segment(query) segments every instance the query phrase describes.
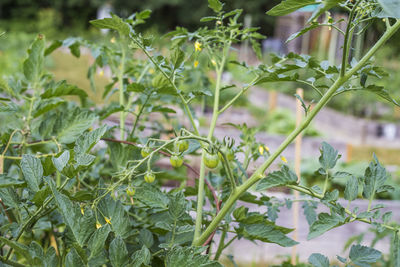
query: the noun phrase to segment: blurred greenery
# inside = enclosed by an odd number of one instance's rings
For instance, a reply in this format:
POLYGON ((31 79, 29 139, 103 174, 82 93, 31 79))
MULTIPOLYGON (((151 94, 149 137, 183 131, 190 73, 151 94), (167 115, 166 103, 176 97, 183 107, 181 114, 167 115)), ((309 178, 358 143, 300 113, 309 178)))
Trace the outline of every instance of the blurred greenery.
MULTIPOLYGON (((148 23, 140 25, 139 29, 156 36, 160 36, 159 32, 166 32, 173 29, 178 25, 186 27, 190 30, 207 24, 200 23, 200 18, 210 14, 207 1, 159 0, 140 1, 106 0, 30 0, 1 0, 0 5, 0 32, 7 31, 0 39, 0 75, 13 73, 20 68, 21 64, 26 55, 25 50, 38 32, 45 34, 48 39, 63 39, 69 36, 80 36, 86 39, 101 41, 102 38, 98 31, 90 27, 88 21, 95 18, 99 7, 105 4, 111 4, 116 13, 126 17, 139 10, 149 9, 153 11, 148 23)), ((377 101, 375 95, 363 92, 355 92, 337 97, 330 102, 329 106, 344 113, 356 116, 387 121, 396 121, 400 116, 399 109, 382 101, 377 101)), ((252 25, 262 27, 260 32, 270 37, 274 35, 275 17, 265 15, 265 12, 281 0, 264 1, 258 0, 247 1, 245 5, 240 0, 233 0, 225 2, 225 9, 243 8, 245 14, 251 14, 252 25)), ((376 83, 383 86, 399 100, 400 94, 397 89, 400 85, 400 77, 397 73, 399 68, 398 43, 400 34, 397 34, 390 45, 379 51, 376 57, 378 64, 383 66, 389 71, 389 76, 384 79, 376 79, 376 83)), ((364 37, 364 49, 371 45, 384 29, 384 23, 374 22, 373 28, 364 37)), ((248 82, 252 77, 239 66, 231 64, 228 68, 234 81, 248 82)), ((293 95, 300 84, 288 83, 286 87, 280 87, 278 91, 293 95)), ((224 91, 221 97, 223 103, 237 92, 238 88, 231 88, 224 91)), ((319 97, 311 90, 307 86, 301 85, 306 91, 305 99, 310 101, 319 97)), ((248 105, 246 97, 241 97, 237 104, 243 106, 248 105)), ((199 81, 204 78, 193 72, 191 79, 199 81)), ((74 62, 73 57, 61 60, 67 65, 74 62)), ((199 103, 207 107, 211 105, 207 98, 199 103)), ((269 89, 276 89, 274 83, 262 85, 269 89)), ((75 77, 74 67, 70 77, 75 77)), ((163 46, 162 38, 157 45, 163 46)), ((86 73, 82 68, 79 73, 86 73)), ((80 79, 84 79, 83 75, 79 75, 80 79)), ((200 62, 200 64, 207 64, 207 62, 200 62)), ((263 60, 268 61, 268 56, 263 60)), ((204 88, 209 85, 203 84, 204 88)))
MULTIPOLYGON (((117 14, 127 17, 133 13, 139 11, 150 8, 153 12, 151 22, 142 27, 152 28, 156 27, 159 32, 165 32, 173 29, 179 25, 193 30, 199 26, 204 26, 204 24, 200 24, 200 18, 210 14, 207 1, 163 0, 134 1, 114 0, 33 0, 2 0, 0 3, 0 15, 1 25, 8 31, 22 30, 29 32, 35 32, 40 31, 48 36, 59 35, 58 29, 63 29, 62 34, 71 34, 75 35, 78 32, 89 28, 89 20, 96 18, 98 8, 107 3, 111 4, 117 14)), ((243 1, 237 0, 230 0, 225 5, 226 10, 238 8, 244 9, 244 14, 252 14, 252 24, 256 26, 262 26, 261 32, 270 36, 273 34, 274 17, 264 15, 266 11, 281 1, 277 0, 266 1, 258 0, 249 1, 243 6, 243 1)))

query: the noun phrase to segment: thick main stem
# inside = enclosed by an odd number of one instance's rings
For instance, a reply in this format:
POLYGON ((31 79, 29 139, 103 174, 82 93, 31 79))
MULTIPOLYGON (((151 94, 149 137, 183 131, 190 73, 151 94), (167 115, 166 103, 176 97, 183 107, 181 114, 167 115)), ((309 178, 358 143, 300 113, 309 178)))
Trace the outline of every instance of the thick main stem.
POLYGON ((332 97, 339 88, 371 58, 375 53, 400 27, 400 20, 396 20, 398 21, 390 28, 386 32, 358 63, 343 76, 338 77, 334 84, 329 89, 310 113, 302 122, 285 140, 271 156, 259 167, 247 181, 237 188, 237 189, 227 200, 218 215, 214 218, 206 229, 199 238, 197 238, 193 241, 193 245, 197 246, 201 245, 214 230, 215 230, 234 204, 241 195, 262 178, 265 171, 286 148, 302 131, 306 129, 313 119, 332 97))
MULTIPOLYGON (((196 220, 194 238, 195 241, 199 237, 201 233, 202 219, 202 214, 204 202, 204 195, 205 173, 205 168, 204 159, 206 152, 203 148, 200 167, 199 186, 197 199, 196 220)), ((215 89, 214 101, 213 110, 213 114, 211 122, 207 139, 211 141, 215 128, 219 113, 219 102, 221 82, 222 74, 225 61, 225 52, 219 68, 217 68, 217 77, 215 89)))

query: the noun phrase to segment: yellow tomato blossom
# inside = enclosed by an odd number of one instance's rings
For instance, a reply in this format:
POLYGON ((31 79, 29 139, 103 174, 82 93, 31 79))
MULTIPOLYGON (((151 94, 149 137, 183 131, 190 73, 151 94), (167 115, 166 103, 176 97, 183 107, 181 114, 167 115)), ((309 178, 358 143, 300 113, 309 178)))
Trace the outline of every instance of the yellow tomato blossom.
POLYGON ((104 219, 106 222, 106 223, 111 225, 111 221, 110 218, 106 217, 104 217, 104 219))
POLYGON ((266 152, 269 152, 270 151, 269 147, 264 145, 260 145, 258 148, 259 153, 262 155, 266 152))
POLYGON ((98 229, 102 227, 102 225, 98 222, 96 222, 96 229, 98 229))
POLYGON ((281 160, 285 163, 288 163, 287 159, 283 156, 281 156, 281 160))
POLYGON ((80 206, 81 214, 84 215, 84 209, 85 208, 81 207, 80 206))
POLYGON ((211 61, 211 62, 213 66, 216 66, 216 62, 213 58, 211 61))
POLYGON ((197 41, 196 41, 194 45, 196 53, 197 51, 201 51, 202 50, 201 45, 201 43, 197 41))
POLYGON ((264 148, 261 144, 258 148, 260 154, 263 155, 264 153, 264 148))
POLYGON ((194 67, 197 68, 199 64, 199 61, 195 60, 194 63, 194 67))
POLYGON ((115 37, 112 37, 110 41, 111 43, 115 43, 115 37))
POLYGON ((102 70, 100 70, 99 75, 99 76, 103 77, 101 76, 104 76, 104 71, 102 70))

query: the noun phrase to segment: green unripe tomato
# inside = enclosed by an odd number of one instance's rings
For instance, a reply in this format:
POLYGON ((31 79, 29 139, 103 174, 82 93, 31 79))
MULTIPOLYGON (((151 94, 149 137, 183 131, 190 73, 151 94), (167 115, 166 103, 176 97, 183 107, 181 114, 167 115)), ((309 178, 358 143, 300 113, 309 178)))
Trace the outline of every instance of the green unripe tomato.
POLYGON ((127 187, 126 192, 129 197, 133 197, 135 193, 136 189, 134 187, 128 186, 128 189, 127 187))
POLYGON ((149 147, 145 147, 141 149, 141 156, 144 158, 148 156, 151 152, 152 151, 149 147))
POLYGON ((184 152, 185 151, 189 148, 189 144, 188 141, 184 140, 180 140, 176 142, 176 146, 178 151, 180 152, 184 152))
POLYGON ((150 171, 151 172, 146 172, 145 176, 144 174, 144 179, 146 182, 147 183, 153 183, 155 179, 155 175, 150 171))
POLYGON ((217 167, 219 162, 219 156, 217 154, 213 154, 206 152, 205 153, 204 158, 204 162, 205 166, 211 169, 213 169, 217 167))
POLYGON ((181 157, 177 155, 172 155, 170 158, 170 162, 173 167, 176 168, 181 167, 183 165, 183 161, 182 157, 181 157))
MULTIPOLYGON (((225 155, 228 161, 233 161, 235 159, 235 155, 232 149, 231 149, 227 147, 222 147, 221 150, 225 155)), ((223 155, 221 153, 217 153, 219 154, 219 158, 220 158, 222 162, 223 159, 223 155)))

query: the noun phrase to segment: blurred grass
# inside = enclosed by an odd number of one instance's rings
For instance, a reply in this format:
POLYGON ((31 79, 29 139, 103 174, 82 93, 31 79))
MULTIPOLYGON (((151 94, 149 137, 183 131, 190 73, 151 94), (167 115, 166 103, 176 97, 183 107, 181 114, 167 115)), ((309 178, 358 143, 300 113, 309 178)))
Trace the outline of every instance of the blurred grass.
POLYGON ((350 160, 351 161, 371 161, 372 157, 372 154, 375 153, 379 160, 379 161, 385 165, 396 165, 400 166, 400 149, 381 148, 368 146, 353 146, 351 153, 350 160))
MULTIPOLYGON (((84 54, 77 58, 72 55, 61 50, 56 50, 52 55, 52 65, 49 69, 54 75, 56 80, 65 80, 69 83, 77 86, 82 89, 86 91, 88 95, 90 100, 99 105, 106 103, 102 98, 105 86, 110 82, 110 79, 97 73, 95 77, 96 91, 93 91, 91 88, 89 79, 87 77, 88 68, 93 60, 90 55, 84 54)), ((113 100, 117 99, 116 95, 109 100, 113 100)))

